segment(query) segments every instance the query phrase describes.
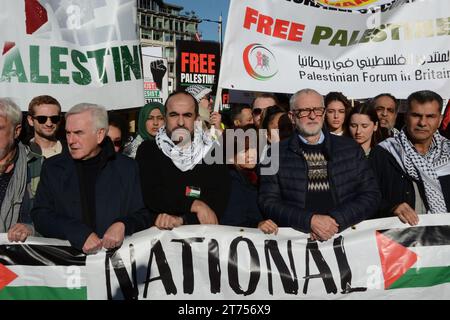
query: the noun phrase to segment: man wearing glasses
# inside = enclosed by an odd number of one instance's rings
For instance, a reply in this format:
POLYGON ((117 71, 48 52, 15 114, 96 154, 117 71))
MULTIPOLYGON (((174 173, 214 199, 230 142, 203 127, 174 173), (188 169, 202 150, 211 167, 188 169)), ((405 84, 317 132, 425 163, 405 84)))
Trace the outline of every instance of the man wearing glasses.
POLYGON ((29 125, 34 128, 34 137, 31 139, 29 144, 32 151, 45 157, 48 158, 62 152, 62 143, 55 137, 61 121, 61 107, 59 102, 53 97, 46 95, 42 95, 33 98, 29 104, 27 121, 29 125))
POLYGON ((259 203, 267 218, 272 219, 279 227, 290 227, 306 233, 310 233, 312 240, 324 241, 333 238, 337 233, 374 215, 381 197, 374 175, 362 149, 351 139, 344 137, 331 135, 328 131, 323 128, 325 108, 323 98, 319 93, 311 89, 303 89, 293 95, 290 101, 290 116, 296 128, 295 134, 280 143, 279 150, 279 171, 272 175, 262 175, 260 184, 259 203))

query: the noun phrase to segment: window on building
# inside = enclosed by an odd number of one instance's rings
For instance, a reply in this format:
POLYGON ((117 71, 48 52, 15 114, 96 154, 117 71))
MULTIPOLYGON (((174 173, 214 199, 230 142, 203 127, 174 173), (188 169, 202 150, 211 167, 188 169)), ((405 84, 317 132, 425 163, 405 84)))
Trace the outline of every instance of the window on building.
POLYGON ((164 38, 165 41, 168 42, 172 42, 173 40, 173 35, 169 33, 165 33, 164 38))
POLYGON ((163 36, 162 32, 153 32, 153 40, 158 41, 163 41, 163 36))

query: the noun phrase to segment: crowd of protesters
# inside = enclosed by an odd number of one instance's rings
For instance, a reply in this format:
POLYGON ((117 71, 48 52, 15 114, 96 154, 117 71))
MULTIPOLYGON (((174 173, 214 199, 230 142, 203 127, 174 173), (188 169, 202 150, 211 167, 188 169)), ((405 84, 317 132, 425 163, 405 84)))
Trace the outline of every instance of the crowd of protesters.
POLYGON ((0 98, 0 232, 7 232, 9 241, 25 241, 28 236, 41 236, 68 240, 72 246, 88 254, 121 246, 125 236, 154 226, 165 231, 187 224, 219 224, 260 229, 266 233, 277 233, 279 227, 290 227, 310 235, 313 240, 326 241, 347 228, 367 219, 396 216, 403 222, 412 225, 419 224, 420 215, 450 212, 450 144, 445 131, 439 132, 442 121, 443 100, 437 93, 425 90, 412 93, 406 101, 404 124, 398 126, 400 103, 392 94, 384 93, 362 103, 348 100, 341 92, 330 92, 325 97, 311 89, 302 89, 291 96, 288 103, 280 102, 275 93, 258 94, 251 104, 235 104, 228 115, 213 110, 213 92, 208 88, 196 85, 170 95, 164 104, 153 102, 142 107, 139 113, 136 137, 129 142, 126 122, 115 112, 108 113, 104 107, 88 103, 75 104, 63 117, 60 102, 49 96, 38 96, 30 101, 25 123, 32 134, 21 143, 22 111, 10 98, 0 98), (264 171, 276 158, 277 170, 268 173, 264 171), (65 139, 58 139, 60 130, 65 130, 65 139), (229 130, 244 133, 228 135, 229 130))

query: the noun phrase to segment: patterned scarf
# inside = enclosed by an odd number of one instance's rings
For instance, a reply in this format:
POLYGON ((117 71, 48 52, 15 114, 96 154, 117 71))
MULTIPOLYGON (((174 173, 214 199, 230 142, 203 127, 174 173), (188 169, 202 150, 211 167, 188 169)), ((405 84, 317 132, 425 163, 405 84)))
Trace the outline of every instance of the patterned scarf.
POLYGON ((160 150, 168 157, 169 157, 177 168, 184 172, 193 169, 203 158, 210 150, 213 145, 213 141, 210 135, 202 129, 201 122, 195 122, 194 135, 193 141, 189 145, 182 147, 175 145, 173 141, 168 136, 165 127, 160 128, 156 136, 156 142, 160 150))
POLYGON ((398 134, 380 143, 381 146, 392 154, 402 169, 412 178, 416 181, 422 181, 424 187, 426 199, 430 209, 428 213, 441 213, 448 212, 450 208, 446 208, 445 200, 438 177, 450 174, 450 141, 442 136, 437 132, 433 135, 433 139, 429 151, 424 155, 420 155, 408 138, 403 130, 398 134))

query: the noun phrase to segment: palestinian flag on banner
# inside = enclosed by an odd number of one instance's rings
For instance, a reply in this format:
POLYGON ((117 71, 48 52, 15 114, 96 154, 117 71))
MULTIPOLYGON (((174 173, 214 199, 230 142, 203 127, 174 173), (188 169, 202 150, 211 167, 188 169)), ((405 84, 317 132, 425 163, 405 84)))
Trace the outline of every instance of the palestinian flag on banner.
POLYGON ((19 243, 14 243, 6 244, 0 244, 0 300, 20 300, 24 299, 41 300, 87 300, 87 292, 86 281, 83 276, 85 274, 86 256, 75 249, 68 246, 27 244, 19 243))
POLYGON ((401 229, 377 230, 376 235, 377 243, 384 277, 385 289, 413 288, 422 287, 429 287, 450 282, 450 226, 447 225, 443 226, 435 226, 413 227, 401 229))

